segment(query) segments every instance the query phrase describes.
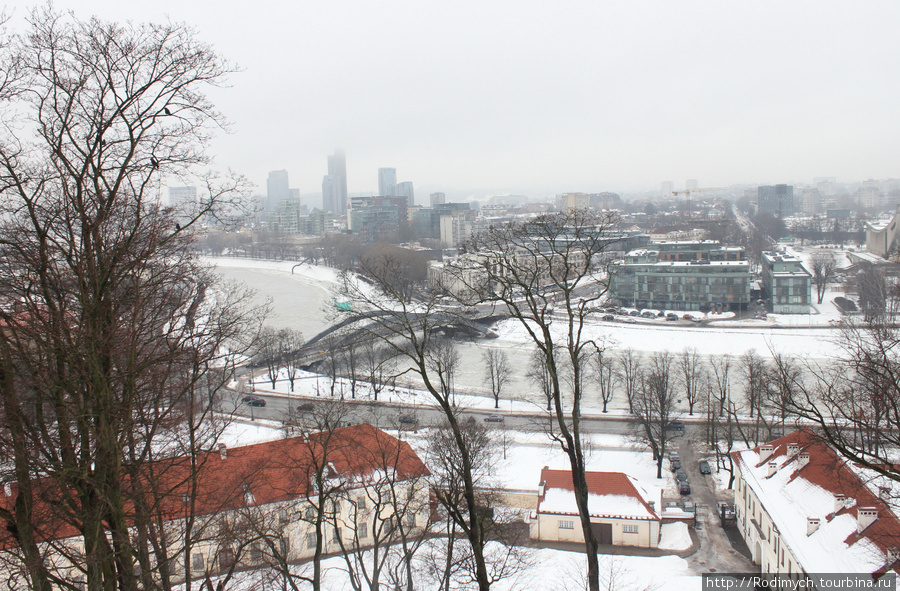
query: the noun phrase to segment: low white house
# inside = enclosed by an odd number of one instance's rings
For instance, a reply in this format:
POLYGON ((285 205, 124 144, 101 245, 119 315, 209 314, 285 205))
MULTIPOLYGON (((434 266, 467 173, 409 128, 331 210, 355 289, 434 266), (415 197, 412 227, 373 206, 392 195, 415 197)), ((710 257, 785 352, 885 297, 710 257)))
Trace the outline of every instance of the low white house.
MULTIPOLYGON (((430 516, 428 470, 410 445, 366 423, 327 431, 233 448, 219 447, 195 458, 175 457, 146 466, 134 486, 154 487, 151 499, 156 505, 153 524, 162 530, 157 539, 166 541, 150 555, 153 580, 165 575, 172 584, 220 573, 236 565, 241 568, 293 563, 311 557, 318 547, 326 554, 394 543, 400 530, 410 535, 421 532, 430 516)), ((65 523, 53 504, 42 502, 34 511, 42 517, 36 524, 47 567, 63 580, 84 583, 83 542, 76 524, 65 523)), ((25 580, 17 543, 6 530, 0 533, 0 588, 15 589, 14 581, 25 580)), ((0 509, 11 511, 16 499, 18 486, 9 485, 0 497, 0 509)), ((136 537, 136 513, 130 510, 128 518, 136 537)))
MULTIPOLYGON (((658 548, 661 520, 657 511, 661 504, 661 498, 652 498, 636 479, 620 472, 587 472, 586 476, 589 489, 588 505, 591 515, 592 529, 600 544, 658 548)), ((563 470, 552 470, 545 467, 541 473, 537 509, 533 512, 530 527, 530 537, 535 540, 584 543, 584 539, 578 514, 571 471, 563 470)))
POLYGON ((760 565, 762 573, 774 573, 797 578, 804 574, 823 573, 875 573, 898 569, 898 548, 900 544, 900 523, 890 500, 892 496, 889 482, 853 464, 818 439, 813 433, 801 430, 753 449, 732 453, 736 469, 735 502, 737 525, 751 552, 753 562, 760 565))

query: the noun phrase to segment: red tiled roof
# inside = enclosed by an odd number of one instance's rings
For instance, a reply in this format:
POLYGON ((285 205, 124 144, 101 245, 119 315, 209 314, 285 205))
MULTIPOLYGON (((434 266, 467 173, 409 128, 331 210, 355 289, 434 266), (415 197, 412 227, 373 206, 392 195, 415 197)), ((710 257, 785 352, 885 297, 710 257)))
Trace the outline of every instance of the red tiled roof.
MULTIPOLYGON (((307 497, 313 494, 312 481, 317 469, 324 466, 328 477, 353 482, 363 482, 377 471, 396 471, 396 479, 400 481, 430 474, 424 464, 408 444, 367 423, 313 434, 309 438, 297 437, 226 449, 224 458, 219 450, 201 453, 195 462, 201 467, 193 497, 196 515, 212 514, 243 507, 248 504, 259 505, 307 497)), ((144 467, 129 481, 135 487, 155 488, 161 514, 166 519, 177 519, 185 515, 185 495, 190 493, 190 458, 181 457, 154 462, 144 467)), ((58 489, 54 491, 46 487, 49 481, 35 481, 31 485, 37 488, 44 487, 35 508, 39 521, 40 539, 67 538, 78 534, 77 528, 54 511, 55 501, 63 496, 58 489)), ((18 489, 14 486, 12 495, 0 497, 0 507, 12 510, 18 489)), ((0 529, 0 547, 9 547, 14 541, 5 529, 0 529)))
MULTIPOLYGON (((631 480, 626 474, 618 472, 587 471, 585 475, 589 493, 594 495, 629 496, 639 501, 650 514, 657 516, 656 512, 652 509, 644 498, 638 491, 631 480)), ((544 487, 544 493, 540 496, 538 504, 538 511, 540 511, 540 502, 544 499, 547 489, 555 488, 574 491, 574 485, 571 470, 556 470, 545 468, 541 470, 541 483, 544 487)))
MULTIPOLYGON (((855 517, 857 507, 875 507, 878 511, 878 518, 859 534, 853 533, 843 541, 849 546, 865 537, 886 553, 888 549, 900 547, 900 520, 888 504, 873 493, 846 459, 838 455, 836 451, 824 442, 814 433, 805 428, 788 434, 767 444, 774 447, 773 454, 756 464, 757 468, 777 458, 787 455, 787 446, 791 443, 798 443, 800 452, 809 453, 809 462, 803 466, 797 466, 797 457, 778 470, 790 469, 793 465, 794 473, 790 476, 790 481, 801 478, 835 495, 843 495, 848 499, 855 499, 855 506, 851 505, 827 516, 830 521, 837 515, 850 513, 855 517)), ((740 451, 732 452, 733 457, 738 464, 743 461, 740 451)), ((753 449, 759 455, 761 445, 753 449)))

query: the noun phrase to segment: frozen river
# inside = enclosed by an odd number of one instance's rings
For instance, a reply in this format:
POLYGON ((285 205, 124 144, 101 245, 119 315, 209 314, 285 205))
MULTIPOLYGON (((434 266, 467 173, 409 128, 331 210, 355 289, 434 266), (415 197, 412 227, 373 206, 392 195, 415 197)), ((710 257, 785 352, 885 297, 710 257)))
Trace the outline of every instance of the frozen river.
MULTIPOLYGON (((839 331, 827 328, 741 328, 724 323, 719 326, 686 326, 626 324, 618 322, 598 322, 589 328, 589 336, 607 344, 607 350, 614 352, 628 347, 650 354, 661 350, 677 354, 687 348, 696 348, 710 364, 726 352, 736 358, 749 350, 756 350, 761 356, 769 356, 771 351, 797 355, 815 362, 839 354, 835 341, 839 331)), ((337 276, 331 269, 304 265, 291 271, 294 263, 243 259, 213 258, 209 260, 226 279, 244 282, 256 290, 259 302, 270 298, 273 313, 266 323, 272 326, 299 328, 307 339, 330 326, 335 316, 331 289, 337 276)), ((541 403, 541 394, 526 377, 532 348, 522 327, 515 321, 507 321, 498 326, 500 338, 461 342, 459 348, 461 363, 455 379, 456 387, 469 393, 488 395, 481 356, 487 348, 500 348, 508 354, 513 376, 503 396, 541 403)), ((740 384, 739 370, 734 363, 732 384, 740 384)), ((611 408, 623 408, 625 401, 614 399, 611 408)), ((590 406, 599 406, 599 401, 593 401, 590 406)))

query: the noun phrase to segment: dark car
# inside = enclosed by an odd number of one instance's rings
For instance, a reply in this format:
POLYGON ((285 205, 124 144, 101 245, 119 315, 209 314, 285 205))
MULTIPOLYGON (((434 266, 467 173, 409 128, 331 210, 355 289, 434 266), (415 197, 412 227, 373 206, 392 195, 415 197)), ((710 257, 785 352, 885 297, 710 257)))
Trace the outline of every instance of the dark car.
POLYGON ((667 426, 669 430, 678 431, 684 431, 685 427, 684 422, 680 420, 674 420, 669 422, 667 426))
POLYGON ((492 414, 484 418, 484 422, 503 422, 505 418, 501 415, 496 414, 492 414))
POLYGON ((735 518, 734 509, 728 503, 724 501, 717 501, 717 512, 720 518, 726 520, 735 518))
POLYGON ((675 457, 670 459, 670 462, 672 471, 675 471, 681 469, 681 463, 679 458, 675 457))
POLYGON ((679 482, 679 493, 682 495, 691 495, 691 489, 689 483, 685 480, 679 482))
POLYGON ((257 396, 250 396, 248 400, 244 399, 248 405, 254 407, 266 407, 266 400, 257 396))
POLYGON ((655 317, 655 313, 646 310, 639 315, 644 318, 649 318, 651 319, 655 317))
POLYGON ((680 482, 688 481, 687 480, 687 476, 686 472, 682 469, 678 468, 675 472, 676 480, 680 482))
POLYGON ((409 415, 400 415, 398 419, 399 428, 409 430, 415 430, 418 422, 415 416, 409 415))
POLYGON ((602 316, 602 320, 607 321, 614 321, 615 319, 615 317, 611 314, 606 314, 602 316))
POLYGON ((674 313, 670 313, 666 315, 666 321, 678 321, 679 319, 678 315, 674 313))
POLYGON ((711 468, 709 464, 706 460, 701 460, 699 463, 699 469, 700 473, 706 475, 711 474, 711 468))

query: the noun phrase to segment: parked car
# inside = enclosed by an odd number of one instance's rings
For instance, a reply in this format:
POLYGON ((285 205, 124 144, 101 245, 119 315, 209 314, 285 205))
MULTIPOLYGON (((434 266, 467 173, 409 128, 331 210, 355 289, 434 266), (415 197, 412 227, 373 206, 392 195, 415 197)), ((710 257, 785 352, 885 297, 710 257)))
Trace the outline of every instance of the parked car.
POLYGON ((696 512, 696 508, 693 502, 689 501, 684 501, 683 505, 684 507, 683 508, 684 512, 693 514, 696 512))
POLYGON ((670 313, 666 315, 666 321, 678 321, 679 319, 678 315, 674 313, 670 313))
POLYGON ((685 427, 684 422, 680 420, 673 420, 668 423, 667 428, 671 430, 678 431, 684 431, 685 427))
POLYGON ((706 460, 701 460, 699 463, 699 469, 700 473, 706 475, 711 474, 711 468, 709 464, 706 460))
POLYGON ((645 311, 640 314, 641 317, 646 318, 654 318, 655 316, 654 312, 649 311, 645 311))
POLYGON ((485 423, 486 422, 497 422, 499 423, 504 421, 504 417, 501 415, 495 414, 491 414, 483 419, 485 423))
POLYGON ((677 481, 681 482, 683 481, 687 481, 687 475, 685 471, 680 468, 675 471, 675 476, 677 481))
POLYGON ((691 489, 689 483, 685 480, 679 482, 679 493, 682 495, 691 495, 691 489))
POLYGON ((671 451, 670 450, 669 455, 670 460, 675 459, 680 459, 680 456, 678 452, 676 451, 671 451))
POLYGON ((615 317, 611 314, 605 314, 602 316, 602 320, 607 321, 614 321, 615 319, 615 317))
POLYGON ((629 312, 629 314, 630 316, 637 317, 641 315, 641 313, 640 312, 636 310, 633 310, 629 312))
POLYGON ((266 407, 266 400, 257 396, 250 396, 248 401, 245 397, 246 404, 253 407, 266 407))
POLYGON ((720 518, 729 519, 734 518, 734 511, 733 507, 724 501, 717 501, 717 512, 720 518))
POLYGON ((676 457, 677 458, 671 458, 670 460, 671 468, 673 472, 677 470, 681 469, 681 464, 680 459, 676 457))

